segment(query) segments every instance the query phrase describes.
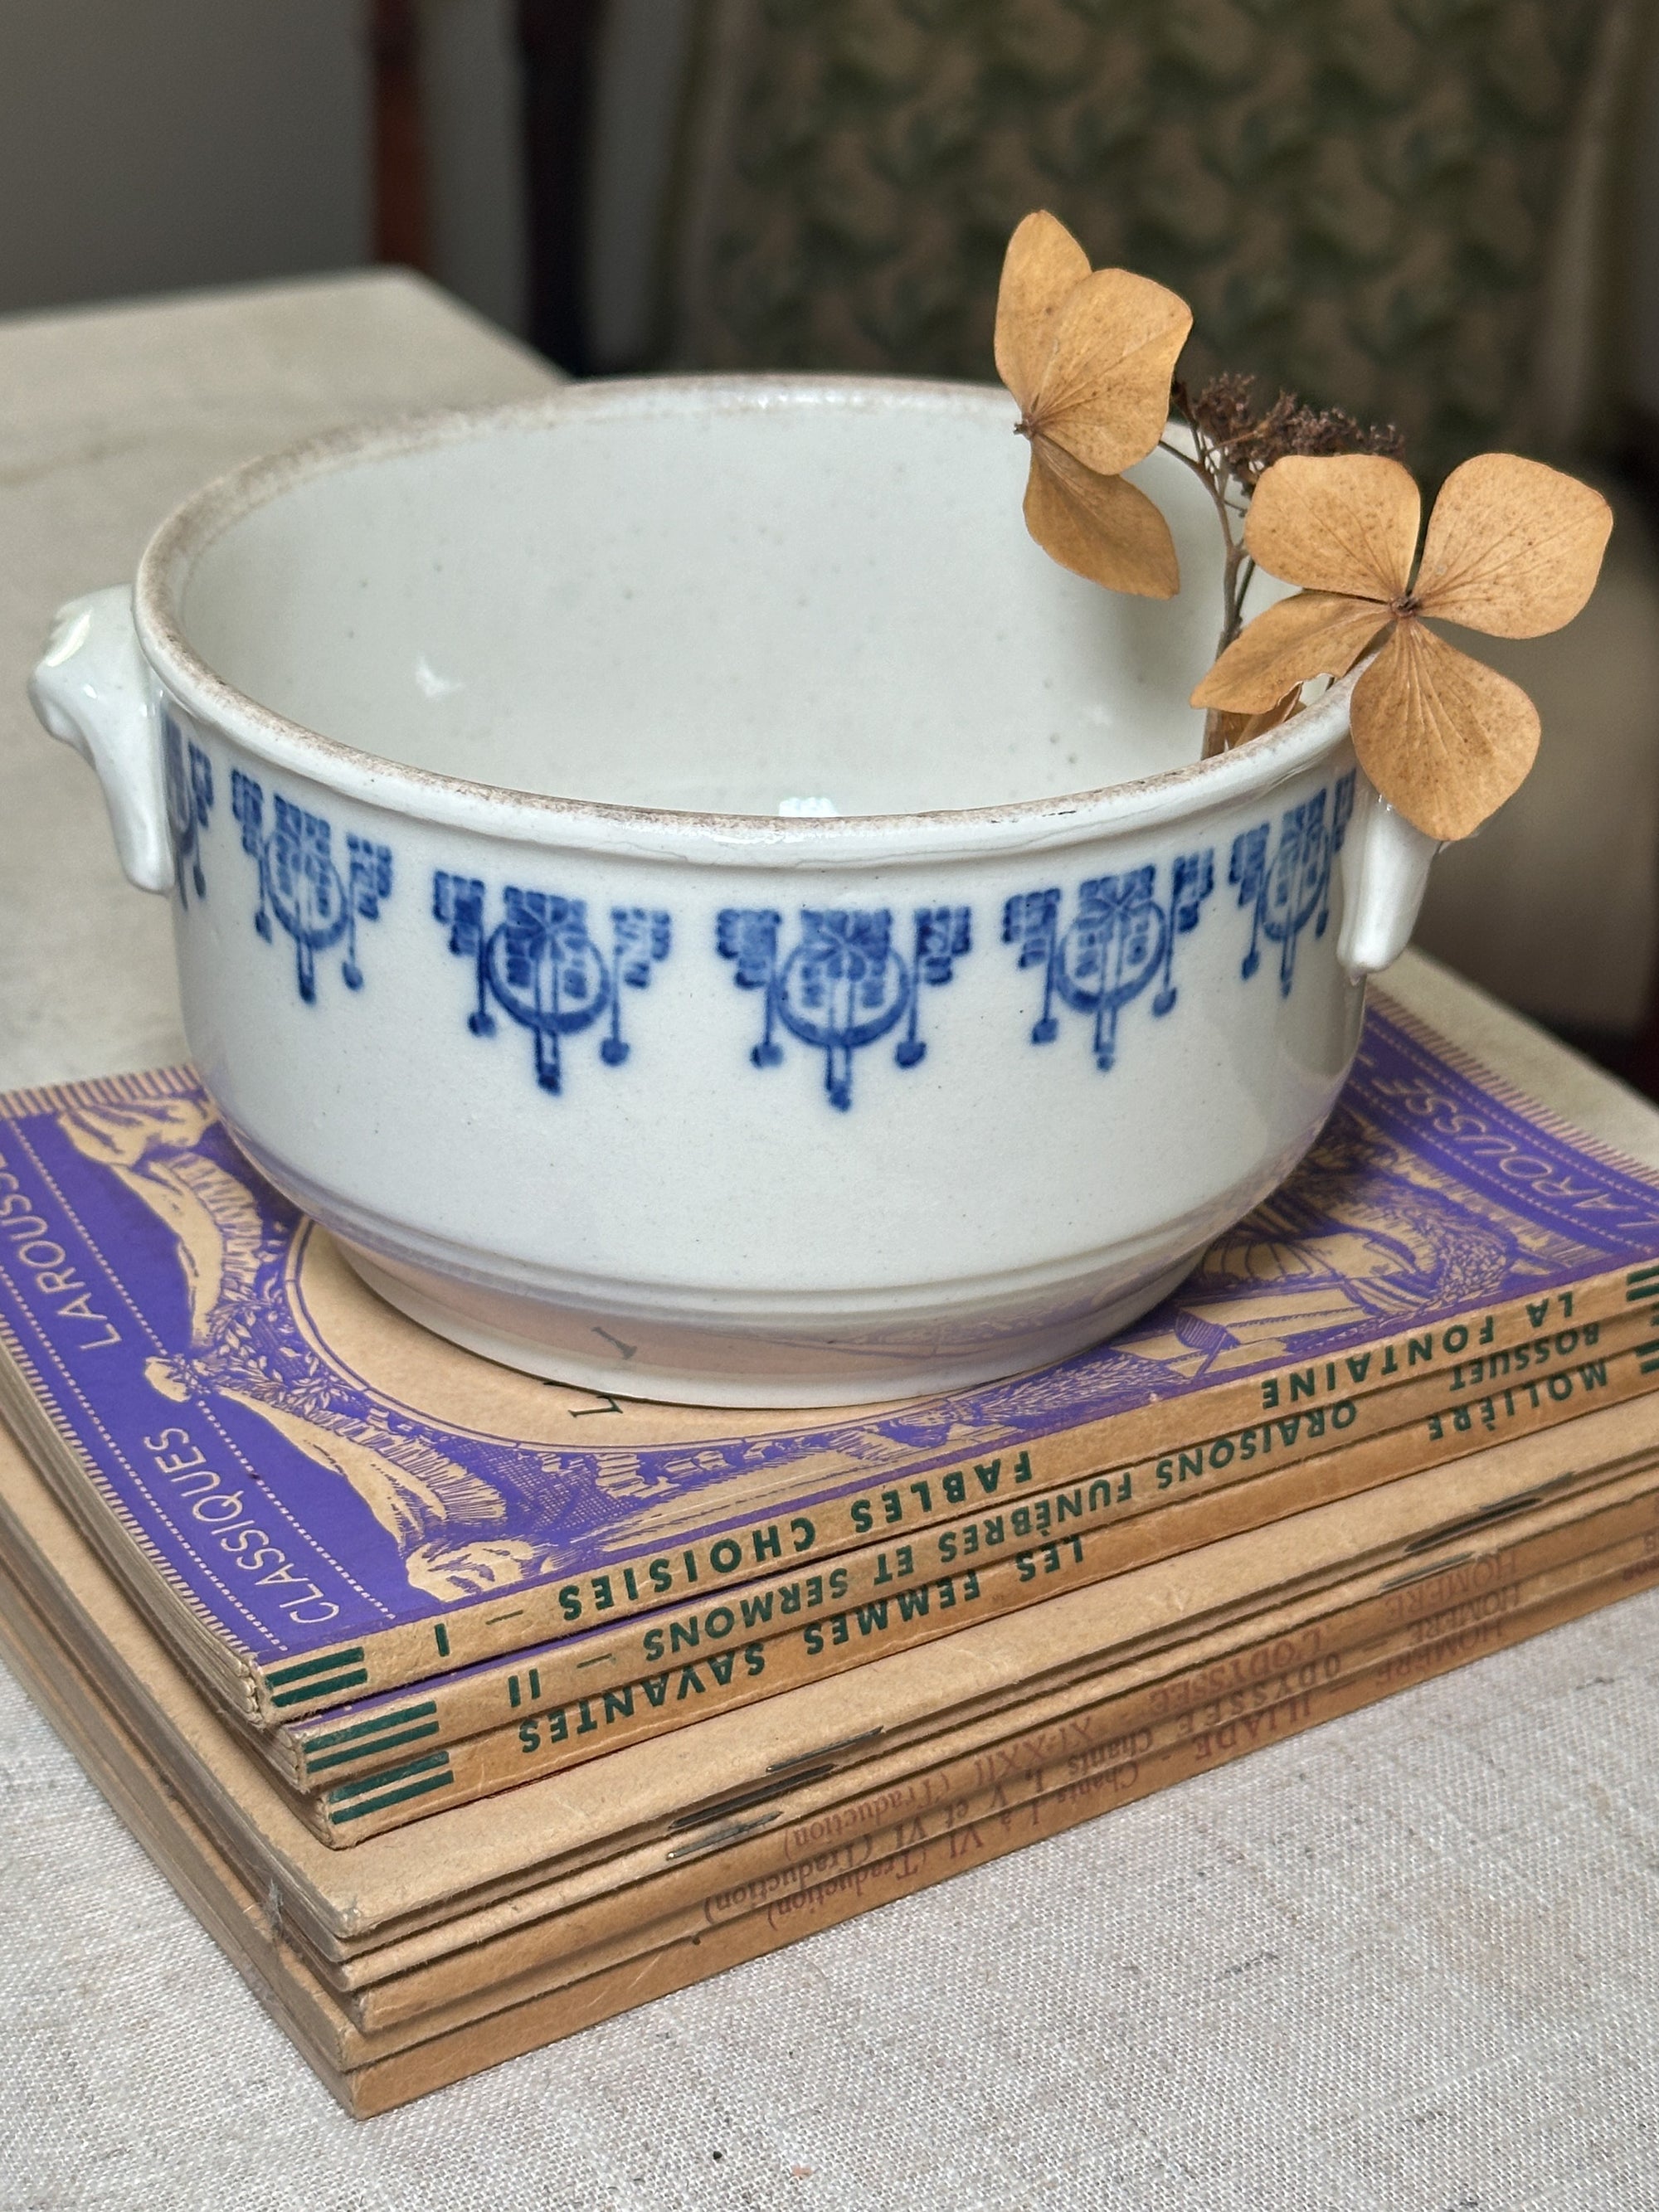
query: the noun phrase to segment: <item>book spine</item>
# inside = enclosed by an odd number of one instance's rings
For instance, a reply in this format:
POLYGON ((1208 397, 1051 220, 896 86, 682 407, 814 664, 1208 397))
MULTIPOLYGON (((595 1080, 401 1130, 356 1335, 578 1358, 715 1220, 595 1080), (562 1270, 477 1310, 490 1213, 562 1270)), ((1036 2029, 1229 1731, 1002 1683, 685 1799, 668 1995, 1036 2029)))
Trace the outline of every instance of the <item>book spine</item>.
POLYGON ((363 1990, 348 2001, 353 2022, 371 2033, 454 2009, 474 1990, 495 1996, 509 1977, 524 1994, 658 1945, 672 1917, 684 1929, 720 1925, 883 1858, 926 1832, 943 1805, 977 1818, 1000 1812, 1006 1791, 1042 1796, 1126 1762, 1153 1759, 1200 1738, 1218 1753, 1270 1740, 1299 1700, 1386 1662, 1407 1676, 1424 1650, 1462 1643, 1467 1656, 1480 1656, 1499 1626, 1592 1582, 1631 1590, 1659 1576, 1659 1534, 1652 1497, 1642 1502, 1648 1527, 1588 1551, 1571 1530, 1553 1531, 1547 1543, 1493 1555, 1474 1589, 1447 1572, 1331 1613, 1294 1634, 1245 1639, 1230 1655, 1087 1703, 1063 1718, 1022 1729, 1013 1711, 1006 1737, 839 1803, 815 1815, 712 1853, 690 1856, 658 1874, 550 1915, 504 1945, 363 1990))
MULTIPOLYGON (((1423 1642, 1401 1634, 1383 1639, 1327 1681, 1293 1687, 1240 1723, 1140 1729, 1102 1747, 1097 1758, 1070 1757, 1054 1768, 1036 1767, 1020 1777, 1018 1789, 1000 1781, 943 1802, 931 1822, 919 1817, 895 1852, 764 1902, 759 1908, 775 1934, 801 1920, 823 1925, 823 1908, 844 1887, 863 1899, 858 1911, 882 1899, 870 1896, 869 1872, 890 1870, 908 1891, 1073 1826, 1102 1812, 1377 1701, 1389 1694, 1495 1652, 1631 1593, 1621 1568, 1605 1575, 1589 1575, 1535 1605, 1423 1642)), ((706 1921, 727 1909, 725 1893, 708 1901, 706 1921)))
MULTIPOLYGON (((1476 1596, 1516 1571, 1520 1543, 1571 1528, 1571 1544, 1592 1551, 1619 1529, 1659 1528, 1659 1456, 1631 1472, 1596 1474, 1585 1487, 1563 1491, 1513 1516, 1485 1519, 1465 1533, 1440 1533, 1432 1544, 1323 1587, 1267 1592, 1259 1609, 1196 1628, 1176 1644, 1127 1662, 1095 1658, 1086 1632, 1073 1640, 1072 1659, 1051 1668, 1038 1663, 971 1690, 945 1713, 915 1717, 913 1699, 885 1698, 893 1722, 877 1739, 857 1726, 867 1715, 854 1711, 850 1741, 783 1765, 768 1759, 764 1796, 722 1765, 720 1790, 682 1802, 668 1820, 629 1826, 599 1858, 586 1851, 547 1863, 510 1908, 498 1904, 340 1954, 325 1936, 319 1948, 285 1887, 283 1917, 334 1988, 346 1993, 395 1978, 410 1989, 453 1975, 502 1980, 535 1960, 536 1931, 543 1918, 750 1838, 774 1838, 832 1816, 848 1795, 908 1790, 917 1770, 995 1745, 1006 1733, 1066 1720, 1079 1706, 1183 1673, 1207 1670, 1216 1694, 1246 1683, 1237 1659, 1241 1641, 1262 1646, 1263 1663, 1289 1665, 1328 1648, 1332 1622, 1352 1605, 1392 1593, 1401 1619, 1476 1596), (1634 1503, 1638 1513, 1618 1524, 1602 1518, 1634 1503), (1640 1501, 1651 1496, 1650 1520, 1643 1518, 1640 1501), (733 1811, 727 1781, 743 1801, 733 1811)), ((920 1673, 952 1665, 949 1650, 924 1660, 920 1673)))
MULTIPOLYGON (((352 2113, 367 2118, 528 2051, 921 1890, 1243 1755, 1255 1745, 1235 1738, 1224 1744, 1199 1737, 1158 1757, 1127 1760, 976 1822, 956 1820, 946 1804, 925 1837, 903 1850, 815 1884, 753 1912, 543 1993, 381 2059, 364 2053, 363 2063, 336 2075, 325 2064, 319 2069, 352 2113)), ((1626 1593, 1616 1576, 1610 1583, 1591 1582, 1529 1612, 1512 1614, 1474 1652, 1461 1638, 1424 1649, 1407 1668, 1388 1660, 1332 1686, 1298 1696, 1291 1710, 1273 1715, 1273 1741, 1281 1741, 1586 1613, 1626 1593)))
MULTIPOLYGON (((59 1711, 60 1682, 46 1664, 40 1635, 16 1637, 0 1613, 0 1644, 73 1741, 83 1761, 185 1899, 246 1972, 251 1936, 263 1985, 281 1984, 283 2022, 326 2072, 374 2068, 396 2051, 420 2049, 423 2065, 485 2045, 499 2057, 502 2028, 514 2033, 556 1992, 567 1992, 579 2016, 625 1966, 647 1983, 662 1953, 708 1940, 680 1930, 689 1924, 714 1931, 789 1926, 799 1897, 847 1894, 851 1876, 945 1835, 966 1836, 1021 1805, 1084 1786, 1103 1768, 1142 1794, 1172 1771, 1170 1726, 1184 1750, 1198 1735, 1209 1736, 1210 1765, 1250 1747, 1215 1704, 1213 1668, 1188 1669, 1188 1680, 1167 1682, 1162 1707, 1139 1716, 1120 1698, 1060 1731, 1042 1728, 986 1748, 975 1761, 943 1761, 900 1807, 889 1791, 846 1805, 829 1841, 812 1826, 792 1832, 784 1875, 774 1880, 743 1850, 680 1869, 674 1893, 647 1884, 631 1888, 617 1925, 628 1924, 632 1940, 608 1937, 592 1917, 562 1916, 522 1933, 552 1940, 538 1971, 490 1975, 488 1954, 461 1954, 486 1972, 466 1994, 450 1988, 436 2005, 408 2002, 428 1977, 410 1974, 343 2014, 258 1911, 221 1899, 222 1879, 188 1880, 191 1838, 148 1816, 154 1773, 140 1768, 131 1791, 105 1756, 124 1740, 59 1711), (718 1891, 706 1887, 714 1865, 726 1880, 718 1891)), ((1405 1645, 1391 1630, 1393 1686, 1440 1668, 1457 1641, 1465 1657, 1496 1646, 1486 1625, 1528 1613, 1548 1592, 1534 1579, 1518 1589, 1487 1580, 1475 1603, 1451 1568, 1398 1595, 1419 1614, 1405 1645)), ((1268 1741, 1293 1732, 1297 1699, 1316 1690, 1329 1695, 1344 1671, 1386 1654, 1327 1650, 1288 1653, 1270 1638, 1257 1658, 1233 1668, 1251 1685, 1251 1709, 1268 1741)), ((1659 1572, 1659 1536, 1653 1534, 1616 1578, 1613 1596, 1659 1572)), ((1609 1584, 1609 1550, 1579 1562, 1577 1574, 1609 1584)))
MULTIPOLYGON (((463 1676, 434 1677, 412 1694, 365 1713, 351 1708, 267 1738, 272 1762, 293 1787, 322 1790, 574 1703, 607 1713, 604 1698, 671 1670, 691 1669, 673 1698, 701 1697, 700 1668, 758 1680, 765 1668, 747 1655, 813 1620, 886 1604, 908 1613, 922 1592, 929 1613, 956 1605, 958 1578, 1030 1547, 1066 1542, 1111 1528, 1112 1544, 1091 1543, 1097 1575, 1116 1573, 1481 1448, 1489 1443, 1655 1387, 1659 1363, 1644 1351, 1617 1351, 1629 1333, 1617 1324, 1598 1331, 1591 1358, 1542 1370, 1496 1395, 1471 1396, 1443 1373, 1361 1401, 1334 1439, 1323 1411, 1116 1469, 1059 1490, 1014 1493, 1006 1504, 854 1549, 815 1571, 762 1579, 706 1601, 624 1622, 610 1633, 522 1652, 463 1676)), ((589 1755, 606 1747, 585 1713, 578 1734, 589 1755)))
POLYGON ((1492 1389, 1535 1387, 1539 1376, 1606 1346, 1610 1323, 1622 1343, 1648 1339, 1659 1372, 1659 1265, 1615 1273, 1385 1340, 1338 1358, 1235 1379, 955 1464, 920 1450, 912 1463, 888 1465, 878 1483, 792 1511, 737 1517, 717 1534, 630 1553, 604 1571, 514 1590, 512 1604, 479 1599, 420 1620, 367 1633, 353 1644, 261 1667, 257 1687, 261 1717, 270 1725, 629 1617, 747 1583, 787 1562, 795 1572, 888 1532, 909 1536, 990 1498, 1030 1496, 1102 1474, 1209 1450, 1209 1475, 1248 1474, 1287 1431, 1310 1442, 1349 1432, 1376 1392, 1401 1386, 1443 1387, 1449 1401, 1476 1401, 1492 1389))
MULTIPOLYGON (((915 1592, 908 1612, 884 1602, 808 1625, 789 1635, 583 1698, 573 1707, 558 1707, 301 1801, 307 1820, 325 1839, 343 1847, 449 1805, 465 1803, 672 1730, 706 1716, 795 1689, 933 1640, 974 1620, 989 1620, 1102 1578, 1099 1547, 1080 1534, 915 1592), (941 1613, 938 1598, 948 1587, 950 1603, 941 1613)), ((1095 1674, 1228 1619, 1261 1613, 1276 1593, 1258 1593, 1113 1638, 1104 1631, 1091 1664, 1095 1674)), ((1354 1559, 1330 1570, 1322 1579, 1334 1583, 1368 1564, 1354 1559)), ((1583 1543, 1583 1534, 1571 1525, 1563 1541, 1583 1543)), ((1404 1545, 1396 1540, 1382 1556, 1399 1558, 1404 1545)))

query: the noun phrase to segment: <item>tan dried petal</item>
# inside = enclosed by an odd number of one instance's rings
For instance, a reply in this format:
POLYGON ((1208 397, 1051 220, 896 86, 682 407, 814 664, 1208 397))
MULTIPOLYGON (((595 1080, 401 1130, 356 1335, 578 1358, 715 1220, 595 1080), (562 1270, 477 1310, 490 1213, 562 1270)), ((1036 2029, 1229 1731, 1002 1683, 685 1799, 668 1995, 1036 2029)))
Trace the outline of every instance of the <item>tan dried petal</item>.
POLYGON ((1062 223, 1044 210, 1024 217, 1011 238, 1003 264, 996 308, 994 356, 998 374, 1024 410, 1028 412, 1054 343, 1055 319, 1072 292, 1091 272, 1086 253, 1062 223))
POLYGON ((1281 725, 1299 707, 1302 688, 1298 685, 1267 710, 1254 714, 1211 709, 1206 715, 1206 739, 1203 757, 1206 758, 1233 750, 1281 725))
POLYGON ((1192 324, 1191 310, 1174 292, 1125 270, 1097 270, 1073 289, 1055 319, 1053 345, 1026 415, 1036 428, 1097 474, 1114 475, 1146 456, 1162 436, 1169 416, 1170 377, 1192 324))
POLYGON ((1024 504, 1025 522, 1033 538, 1060 564, 1112 590, 1158 599, 1172 597, 1179 588, 1179 564, 1167 523, 1157 506, 1134 486, 1116 476, 1098 476, 1043 439, 1035 438, 1024 504))
POLYGON ((1304 592, 1268 607, 1227 647, 1190 696, 1192 705, 1251 715, 1265 713, 1303 683, 1318 674, 1345 675, 1389 619, 1389 608, 1377 601, 1322 592, 1304 592))
POLYGON ((1530 768, 1539 743, 1540 720, 1529 697, 1510 680, 1435 636, 1419 621, 1396 623, 1392 637, 1355 686, 1351 706, 1351 729, 1357 758, 1379 792, 1401 814, 1430 836, 1452 841, 1469 835, 1519 787, 1530 768))
POLYGON ((1466 461, 1446 479, 1430 520, 1415 592, 1425 613, 1504 637, 1532 637, 1559 629, 1579 613, 1595 586, 1613 519, 1608 502, 1591 487, 1541 464, 1510 454, 1492 453, 1466 461))
POLYGON ((1244 528, 1244 544, 1259 565, 1271 574, 1312 590, 1389 602, 1405 594, 1409 581, 1420 521, 1420 496, 1412 476, 1398 461, 1374 455, 1355 454, 1326 457, 1288 456, 1266 470, 1255 489, 1244 528))
POLYGON ((1230 747, 1262 734, 1283 724, 1299 707, 1302 690, 1299 684, 1270 708, 1256 714, 1240 717, 1226 716, 1222 719, 1229 725, 1237 723, 1240 726, 1230 730, 1227 740, 1230 747))

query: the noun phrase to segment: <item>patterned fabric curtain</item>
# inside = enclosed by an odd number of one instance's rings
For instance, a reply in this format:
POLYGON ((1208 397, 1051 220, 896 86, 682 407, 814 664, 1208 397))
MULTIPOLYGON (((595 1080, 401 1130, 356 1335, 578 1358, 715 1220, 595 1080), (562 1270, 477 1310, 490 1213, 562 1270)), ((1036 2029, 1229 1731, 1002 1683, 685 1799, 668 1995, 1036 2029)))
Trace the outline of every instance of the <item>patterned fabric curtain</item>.
POLYGON ((988 378, 997 270, 1008 231, 1028 209, 1046 205, 1073 228, 1096 261, 1127 264, 1180 289, 1197 313, 1191 373, 1234 367, 1368 418, 1400 423, 1414 466, 1431 478, 1479 446, 1553 449, 1580 429, 1593 345, 1595 230, 1587 230, 1586 195, 1605 189, 1609 119, 1628 68, 1643 0, 714 0, 689 146, 674 354, 684 365, 816 368, 988 378))

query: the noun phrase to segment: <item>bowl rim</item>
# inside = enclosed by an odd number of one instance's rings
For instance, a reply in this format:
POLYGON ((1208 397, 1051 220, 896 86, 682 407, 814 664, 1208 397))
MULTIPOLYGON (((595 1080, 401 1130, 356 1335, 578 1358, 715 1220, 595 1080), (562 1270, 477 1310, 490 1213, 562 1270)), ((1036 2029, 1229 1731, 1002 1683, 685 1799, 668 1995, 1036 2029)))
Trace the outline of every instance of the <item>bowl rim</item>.
POLYGON ((1249 746, 1146 777, 1073 793, 971 808, 871 815, 779 817, 625 805, 518 790, 404 764, 311 729, 257 702, 215 672, 188 642, 179 614, 183 589, 201 553, 246 514, 316 476, 500 434, 516 434, 585 416, 749 412, 803 406, 854 410, 907 407, 1008 420, 1014 404, 1000 386, 889 377, 763 373, 651 376, 565 385, 538 398, 473 409, 445 409, 344 428, 258 458, 206 483, 172 512, 152 536, 140 559, 132 596, 135 623, 144 655, 162 686, 189 714, 218 728, 270 766, 305 777, 341 796, 430 823, 514 841, 645 859, 665 857, 734 865, 834 867, 1029 852, 1198 817, 1260 796, 1305 770, 1347 739, 1351 678, 1249 746))

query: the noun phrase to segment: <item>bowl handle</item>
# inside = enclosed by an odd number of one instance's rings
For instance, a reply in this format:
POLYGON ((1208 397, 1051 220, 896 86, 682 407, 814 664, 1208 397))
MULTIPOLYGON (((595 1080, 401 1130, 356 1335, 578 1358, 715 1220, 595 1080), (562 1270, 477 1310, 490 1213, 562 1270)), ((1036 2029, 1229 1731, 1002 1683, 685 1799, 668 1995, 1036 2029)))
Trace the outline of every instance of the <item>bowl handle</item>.
POLYGON ((133 623, 131 588, 117 586, 71 600, 58 610, 46 653, 33 671, 27 688, 36 714, 52 735, 74 746, 94 767, 106 795, 119 860, 128 878, 142 890, 171 891, 174 880, 174 864, 168 819, 159 698, 133 623))
POLYGON ((1396 811, 1362 776, 1354 821, 1340 854, 1346 896, 1337 955, 1345 969, 1356 980, 1387 969, 1397 959, 1410 940, 1425 890, 1430 866, 1442 846, 1396 811))

